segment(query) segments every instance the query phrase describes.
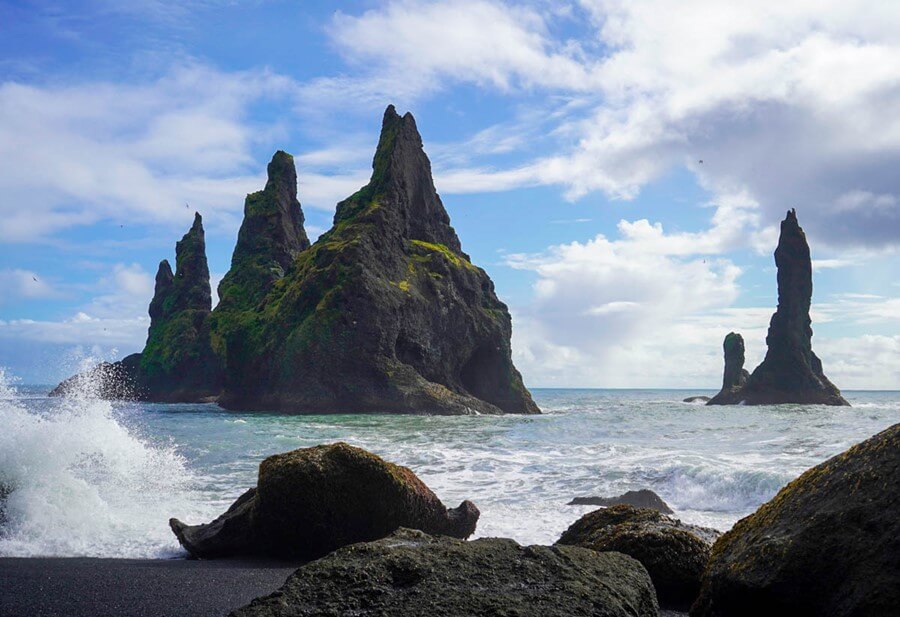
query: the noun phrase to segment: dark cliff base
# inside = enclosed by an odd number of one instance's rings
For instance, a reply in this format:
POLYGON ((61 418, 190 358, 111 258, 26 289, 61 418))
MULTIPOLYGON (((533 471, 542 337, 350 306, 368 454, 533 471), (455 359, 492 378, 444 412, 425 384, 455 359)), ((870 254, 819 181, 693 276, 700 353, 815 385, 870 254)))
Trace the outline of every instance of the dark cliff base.
POLYGON ((299 564, 288 562, 234 559, 210 561, 175 559, 167 560, 97 559, 87 558, 0 558, 0 616, 54 617, 161 617, 190 615, 194 617, 220 617, 246 604, 255 597, 268 594, 279 588, 299 564))

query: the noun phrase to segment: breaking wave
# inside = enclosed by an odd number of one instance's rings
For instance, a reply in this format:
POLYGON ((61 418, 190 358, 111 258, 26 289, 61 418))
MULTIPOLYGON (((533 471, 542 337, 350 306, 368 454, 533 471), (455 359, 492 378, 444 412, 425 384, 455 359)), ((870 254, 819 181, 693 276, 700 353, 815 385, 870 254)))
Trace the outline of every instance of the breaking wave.
POLYGON ((0 479, 0 485, 5 486, 0 529, 0 556, 85 556, 150 557, 173 556, 181 552, 167 525, 168 518, 179 505, 182 512, 191 511, 193 477, 173 448, 150 444, 118 421, 112 403, 91 397, 88 385, 73 398, 22 400, 8 378, 0 369, 0 479))

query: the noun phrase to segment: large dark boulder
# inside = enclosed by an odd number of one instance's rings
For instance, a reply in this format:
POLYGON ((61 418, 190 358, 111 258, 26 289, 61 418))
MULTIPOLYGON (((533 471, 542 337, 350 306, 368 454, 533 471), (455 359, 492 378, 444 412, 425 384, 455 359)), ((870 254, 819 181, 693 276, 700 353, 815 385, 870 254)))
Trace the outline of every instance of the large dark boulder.
POLYGON ((344 443, 295 450, 268 457, 260 465, 257 487, 246 492, 221 516, 210 524, 190 526, 175 519, 170 520, 170 526, 183 546, 195 557, 218 557, 253 554, 308 559, 317 558, 344 545, 383 538, 400 527, 416 528, 429 533, 466 538, 474 532, 479 513, 474 504, 466 500, 456 509, 447 509, 430 489, 409 469, 385 461, 375 455, 344 443))
POLYGON ((610 507, 618 505, 629 505, 638 508, 646 508, 655 510, 665 514, 672 514, 673 512, 666 502, 654 492, 648 489, 642 489, 635 491, 628 491, 621 495, 614 497, 576 497, 567 505, 593 505, 605 507, 610 507))
POLYGON ((697 602, 690 611, 696 617, 777 615, 851 617, 896 615, 900 604, 900 423, 811 469, 782 489, 773 499, 742 520, 716 542, 697 602))
POLYGON ((399 116, 391 105, 385 112, 370 183, 337 206, 333 227, 294 260, 289 270, 254 307, 245 311, 218 309, 216 317, 226 356, 226 382, 220 404, 231 409, 265 409, 304 413, 367 412, 454 414, 539 413, 511 359, 511 319, 506 306, 497 298, 491 278, 462 252, 460 242, 432 182, 431 168, 412 114, 399 116))
POLYGON ((812 334, 810 312, 812 292, 812 271, 810 251, 805 235, 797 220, 796 211, 791 209, 782 224, 775 259, 777 268, 778 306, 771 319, 766 341, 768 347, 765 359, 746 380, 744 385, 739 385, 742 374, 737 372, 737 350, 733 351, 734 359, 729 366, 729 339, 726 337, 726 373, 722 391, 707 404, 747 404, 751 405, 793 403, 805 404, 850 405, 824 374, 821 361, 812 350, 811 343, 812 334))
POLYGON ((557 544, 578 546, 598 551, 617 551, 633 557, 646 567, 652 580, 661 606, 665 607, 687 609, 697 596, 703 571, 707 564, 712 544, 719 534, 715 530, 684 524, 655 510, 638 508, 626 505, 619 505, 586 514, 563 533, 557 544))
POLYGON ((522 617, 656 617, 658 609, 649 576, 637 561, 619 553, 600 553, 574 547, 521 546, 511 540, 494 538, 463 542, 448 538, 434 538, 417 531, 403 529, 386 539, 347 547, 297 569, 280 590, 232 613, 236 617, 310 617, 324 615, 353 615, 357 617, 513 616, 522 617))

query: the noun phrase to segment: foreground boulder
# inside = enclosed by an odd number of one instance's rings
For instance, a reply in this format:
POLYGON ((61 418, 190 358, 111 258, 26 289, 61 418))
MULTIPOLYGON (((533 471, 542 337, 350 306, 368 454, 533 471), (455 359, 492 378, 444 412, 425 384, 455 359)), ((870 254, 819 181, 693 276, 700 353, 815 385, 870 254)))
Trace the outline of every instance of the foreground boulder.
POLYGON ((617 551, 635 558, 645 566, 653 582, 660 606, 673 608, 688 608, 697 596, 703 571, 707 564, 712 543, 719 534, 715 530, 684 524, 655 510, 620 505, 586 514, 563 533, 557 544, 578 546, 598 551, 617 551))
POLYGON ((812 271, 810 251, 805 235, 797 220, 796 211, 791 209, 781 224, 780 238, 774 255, 777 268, 778 306, 771 319, 766 341, 768 347, 765 359, 748 378, 743 374, 743 339, 739 344, 733 332, 725 341, 726 365, 723 390, 707 404, 738 404, 761 405, 787 403, 837 405, 849 405, 838 389, 824 374, 821 361, 812 350, 811 341, 812 334, 810 312, 812 292, 812 271))
POLYGON ((463 542, 448 538, 435 538, 417 531, 402 529, 386 539, 347 547, 299 568, 279 590, 233 613, 235 617, 350 615, 361 617, 509 616, 526 617, 656 617, 658 609, 651 582, 645 569, 636 560, 618 553, 599 553, 574 547, 523 547, 511 540, 494 538, 463 542))
POLYGON ((833 617, 896 615, 900 604, 900 424, 895 425, 802 474, 754 513, 740 521, 716 542, 697 603, 691 608, 691 616, 826 615, 833 617))
POLYGON ((673 512, 666 502, 654 492, 647 489, 643 489, 635 491, 629 491, 616 497, 576 497, 567 505, 593 505, 605 507, 610 507, 618 505, 629 505, 638 508, 646 508, 658 511, 665 514, 672 514, 673 512))
POLYGON ((365 450, 342 443, 296 450, 268 457, 260 465, 257 487, 246 492, 221 516, 210 524, 189 526, 176 519, 170 519, 170 526, 183 546, 192 556, 204 558, 254 554, 306 559, 318 558, 344 545, 383 538, 400 527, 414 528, 430 533, 465 539, 474 532, 479 512, 473 503, 465 500, 458 508, 448 510, 431 490, 409 469, 387 462, 365 450))

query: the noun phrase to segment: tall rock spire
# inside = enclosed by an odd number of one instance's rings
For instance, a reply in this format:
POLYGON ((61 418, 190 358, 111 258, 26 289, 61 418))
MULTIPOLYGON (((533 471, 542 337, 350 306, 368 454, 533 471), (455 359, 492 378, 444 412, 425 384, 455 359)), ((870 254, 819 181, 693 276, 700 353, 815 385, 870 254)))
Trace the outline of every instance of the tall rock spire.
POLYGON ((781 224, 780 238, 774 255, 777 268, 778 306, 771 319, 766 340, 768 348, 764 361, 753 371, 744 387, 736 389, 722 401, 710 400, 710 404, 743 402, 750 404, 804 403, 812 404, 849 405, 837 389, 824 374, 821 361, 812 350, 811 342, 812 334, 810 311, 813 286, 810 250, 805 235, 797 220, 796 211, 791 209, 781 224))
POLYGON ((412 115, 399 116, 391 105, 384 115, 370 183, 338 205, 333 227, 298 257, 282 281, 268 292, 252 314, 215 311, 226 352, 225 388, 219 404, 231 409, 268 409, 307 413, 355 412, 460 414, 483 413, 540 413, 511 359, 511 319, 506 306, 498 299, 489 276, 466 256, 432 181, 430 165, 412 115))
POLYGON ((722 389, 709 403, 714 405, 726 400, 746 384, 750 374, 743 368, 745 360, 745 351, 744 340, 740 334, 732 332, 725 336, 723 347, 725 364, 722 389))
POLYGON ((273 282, 283 277, 298 254, 310 246, 304 227, 304 217, 301 206, 297 198, 297 178, 293 156, 279 149, 274 155, 267 168, 268 179, 264 189, 248 195, 245 201, 244 216, 233 255, 230 269, 219 285, 220 306, 223 310, 230 309, 243 310, 254 307, 270 288, 273 282))
POLYGON ((434 187, 430 162, 424 150, 422 139, 418 131, 414 117, 408 112, 401 117, 391 104, 384 113, 379 141, 373 161, 373 171, 369 184, 354 195, 338 205, 335 217, 335 223, 352 218, 373 202, 385 208, 384 214, 389 223, 406 238, 444 245, 452 251, 462 254, 460 242, 442 202, 434 187))
POLYGON ((211 292, 209 272, 205 248, 205 236, 201 215, 197 213, 190 229, 176 245, 176 269, 174 275, 167 260, 161 261, 156 277, 155 293, 149 307, 151 321, 146 345, 141 355, 139 369, 136 380, 142 398, 163 402, 194 401, 217 396, 221 387, 221 363, 212 349, 209 320, 211 307, 211 292))

